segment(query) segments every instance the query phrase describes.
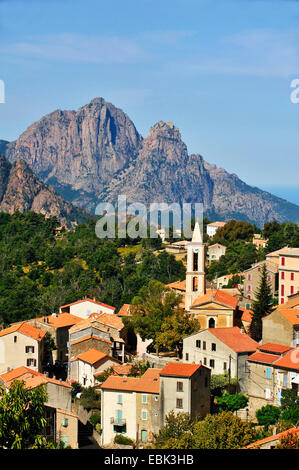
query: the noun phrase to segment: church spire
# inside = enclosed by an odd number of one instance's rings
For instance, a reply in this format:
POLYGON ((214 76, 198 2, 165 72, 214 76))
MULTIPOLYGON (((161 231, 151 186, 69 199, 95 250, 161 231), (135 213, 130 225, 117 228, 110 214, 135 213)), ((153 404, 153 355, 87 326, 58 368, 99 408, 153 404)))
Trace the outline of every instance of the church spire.
POLYGON ((202 234, 199 223, 200 222, 196 221, 194 229, 192 238, 192 242, 194 242, 202 244, 203 242, 202 234))
POLYGON ((202 225, 197 221, 196 221, 191 241, 187 243, 187 261, 186 284, 185 304, 185 308, 188 312, 192 304, 195 299, 204 295, 206 291, 205 280, 205 246, 203 242, 203 237, 200 225, 202 225))

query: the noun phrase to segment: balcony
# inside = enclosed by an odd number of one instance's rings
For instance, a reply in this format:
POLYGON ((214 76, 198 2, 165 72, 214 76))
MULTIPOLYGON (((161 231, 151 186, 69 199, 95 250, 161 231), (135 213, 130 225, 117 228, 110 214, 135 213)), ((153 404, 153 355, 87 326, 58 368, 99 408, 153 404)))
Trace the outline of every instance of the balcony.
POLYGON ((110 423, 115 425, 118 426, 122 426, 126 425, 126 419, 120 419, 112 417, 110 419, 110 423))

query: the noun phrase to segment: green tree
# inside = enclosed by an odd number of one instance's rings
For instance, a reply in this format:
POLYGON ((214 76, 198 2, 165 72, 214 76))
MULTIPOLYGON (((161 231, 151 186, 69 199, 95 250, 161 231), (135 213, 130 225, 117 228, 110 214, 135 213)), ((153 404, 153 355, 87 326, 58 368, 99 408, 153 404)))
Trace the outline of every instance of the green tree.
POLYGON ((245 447, 256 440, 256 434, 251 425, 243 421, 231 412, 225 412, 215 415, 208 415, 202 420, 197 422, 194 426, 193 430, 194 444, 194 448, 199 449, 236 449, 245 447))
POLYGON ((198 320, 185 312, 182 308, 175 308, 173 314, 165 318, 161 326, 161 331, 158 332, 156 336, 156 346, 159 350, 172 351, 176 350, 180 355, 182 351, 182 344, 183 338, 190 335, 195 332, 200 330, 200 324, 198 320))
POLYGON ((47 394, 43 385, 32 389, 26 389, 23 381, 14 381, 8 391, 4 389, 1 390, 0 411, 0 448, 17 449, 42 448, 46 446, 46 441, 43 432, 46 422, 44 415, 44 405, 47 399, 47 394))
POLYGON ((271 288, 267 280, 267 271, 266 264, 263 264, 261 272, 261 278, 259 286, 255 294, 256 300, 253 301, 252 306, 253 314, 249 332, 251 337, 258 342, 262 339, 262 318, 272 312, 273 307, 272 304, 272 297, 271 288))
POLYGON ((256 416, 259 425, 263 425, 267 428, 271 425, 273 425, 278 422, 281 412, 280 408, 276 406, 268 404, 264 406, 256 411, 256 416))
POLYGON ((129 328, 133 328, 135 332, 140 334, 142 340, 151 339, 156 343, 156 336, 161 330, 165 318, 173 314, 174 308, 178 306, 182 298, 168 289, 161 282, 154 280, 150 280, 148 285, 141 288, 137 296, 133 298, 131 308, 132 317, 124 319, 125 326, 129 328))
POLYGON ((226 393, 221 397, 216 397, 217 402, 219 409, 221 412, 226 411, 231 411, 233 412, 246 407, 248 403, 248 397, 242 394, 230 394, 226 393))
POLYGON ((192 433, 193 426, 192 422, 188 413, 181 412, 176 414, 172 410, 166 417, 166 423, 163 428, 160 429, 159 433, 155 436, 155 440, 154 445, 156 449, 173 448, 185 448, 186 440, 192 447, 192 442, 185 437, 188 436, 192 433), (183 447, 171 447, 174 445, 178 446, 182 445, 183 440, 183 447))

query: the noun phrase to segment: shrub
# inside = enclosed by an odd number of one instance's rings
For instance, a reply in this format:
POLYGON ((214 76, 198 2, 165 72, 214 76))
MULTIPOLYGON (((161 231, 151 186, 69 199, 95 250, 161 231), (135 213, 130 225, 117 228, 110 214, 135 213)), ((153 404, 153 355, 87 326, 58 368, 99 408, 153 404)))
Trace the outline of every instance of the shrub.
POLYGON ((96 425, 101 423, 101 414, 102 413, 97 412, 93 413, 90 417, 89 420, 93 427, 96 428, 96 425))
POLYGON ((115 443, 123 445, 133 445, 134 441, 126 436, 125 436, 121 434, 116 434, 115 438, 114 439, 114 443, 115 443))

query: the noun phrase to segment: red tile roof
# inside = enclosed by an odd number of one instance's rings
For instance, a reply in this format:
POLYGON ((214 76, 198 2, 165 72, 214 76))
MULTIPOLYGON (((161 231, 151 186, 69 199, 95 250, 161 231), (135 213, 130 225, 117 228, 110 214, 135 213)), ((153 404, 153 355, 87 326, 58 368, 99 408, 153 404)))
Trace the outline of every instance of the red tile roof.
POLYGON ((280 440, 284 437, 285 437, 289 434, 294 435, 298 435, 299 433, 299 427, 294 427, 275 435, 271 436, 268 437, 255 442, 245 447, 245 448, 249 449, 250 448, 257 448, 261 445, 268 442, 280 440))
POLYGON ((268 343, 261 345, 260 344, 258 348, 260 351, 267 352, 281 355, 293 349, 292 347, 276 343, 272 343, 268 342, 268 343))
POLYGON ((157 394, 159 393, 160 374, 161 370, 153 368, 148 368, 141 378, 129 377, 121 377, 113 375, 109 376, 106 380, 100 387, 104 390, 117 390, 135 392, 139 392, 157 394))
POLYGON ((130 313, 130 304, 123 304, 123 305, 119 311, 117 315, 121 317, 124 316, 133 316, 130 313))
POLYGON ((266 353, 259 352, 255 352, 247 358, 248 361, 252 361, 257 362, 268 364, 273 364, 278 359, 277 355, 273 355, 266 353))
POLYGON ((286 309, 282 308, 278 308, 279 312, 292 324, 295 325, 299 325, 299 309, 295 308, 290 308, 286 309))
POLYGON ((17 380, 24 381, 26 388, 34 388, 42 384, 51 383, 57 385, 63 386, 71 389, 71 385, 67 382, 54 379, 47 377, 43 374, 23 366, 12 370, 6 373, 0 375, 6 386, 9 387, 13 381, 17 380))
POLYGON ((81 342, 86 341, 90 339, 100 341, 107 343, 112 344, 112 341, 102 338, 100 338, 94 335, 87 335, 89 336, 85 336, 78 339, 70 342, 70 345, 73 345, 81 342))
POLYGON ((16 332, 23 334, 30 337, 35 340, 40 341, 42 340, 46 333, 46 332, 29 324, 25 322, 15 324, 7 328, 0 331, 0 337, 9 334, 16 332))
POLYGON ((250 323, 251 323, 252 319, 253 312, 252 310, 244 309, 239 307, 239 310, 244 313, 242 313, 241 319, 242 323, 244 321, 250 323))
POLYGON ((199 364, 191 364, 175 362, 169 362, 161 371, 160 375, 167 376, 191 377, 200 367, 203 367, 199 364))
POLYGON ((277 360, 275 364, 277 366, 281 368, 285 368, 294 370, 299 371, 299 348, 297 347, 298 348, 294 348, 285 355, 277 360))
POLYGON ((71 359, 70 358, 70 362, 78 360, 82 360, 82 361, 90 364, 93 365, 100 361, 107 360, 113 360, 114 362, 121 363, 121 362, 114 358, 94 348, 91 349, 86 351, 82 353, 71 359))
POLYGON ((37 318, 36 321, 42 323, 58 328, 70 326, 74 325, 82 321, 82 317, 75 316, 69 313, 58 313, 57 316, 51 315, 37 318))
POLYGON ((236 352, 250 352, 254 351, 258 348, 259 344, 255 341, 247 334, 241 332, 240 328, 236 327, 228 327, 224 328, 210 328, 207 330, 229 347, 236 352))
POLYGON ((236 309, 237 305, 238 305, 239 299, 227 293, 223 290, 217 289, 207 289, 206 294, 202 296, 195 299, 192 305, 192 307, 199 306, 207 303, 214 302, 236 309))

